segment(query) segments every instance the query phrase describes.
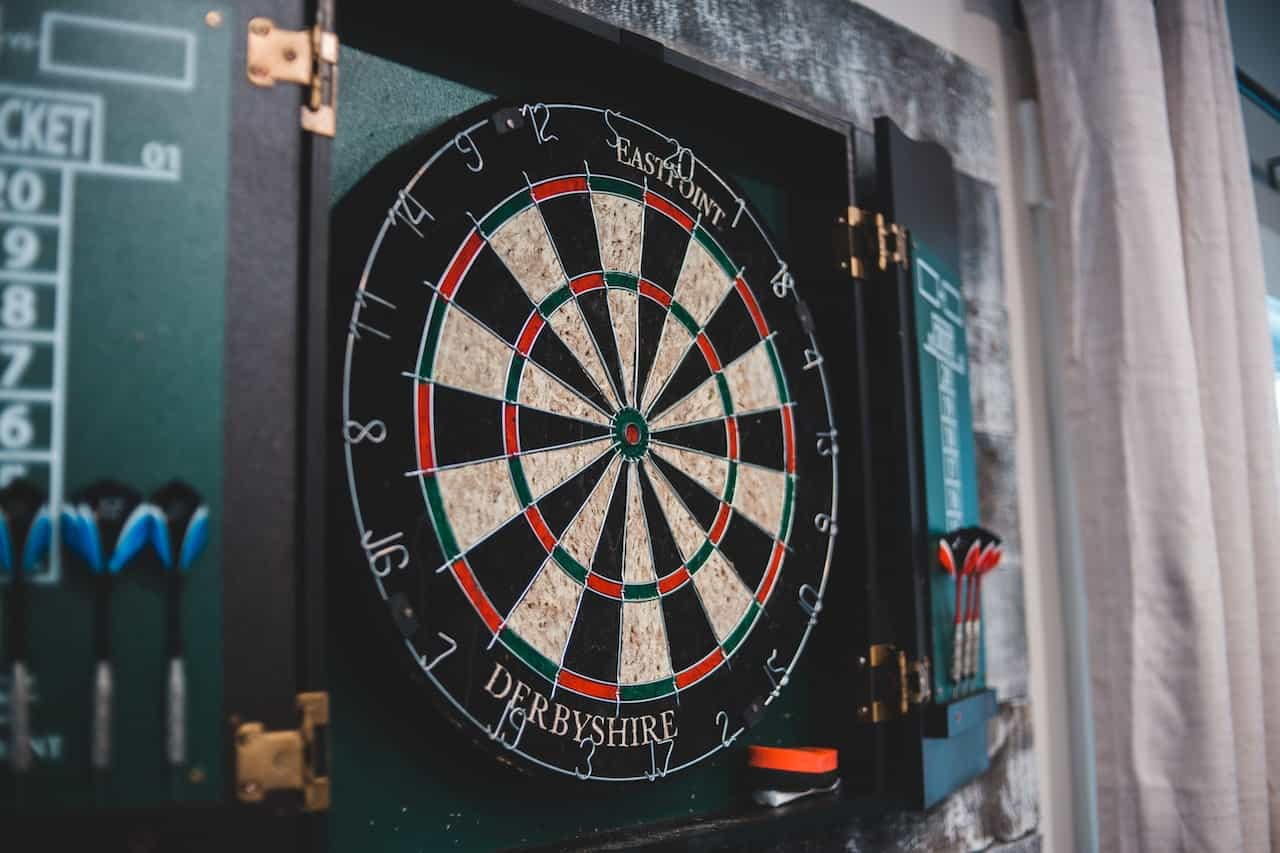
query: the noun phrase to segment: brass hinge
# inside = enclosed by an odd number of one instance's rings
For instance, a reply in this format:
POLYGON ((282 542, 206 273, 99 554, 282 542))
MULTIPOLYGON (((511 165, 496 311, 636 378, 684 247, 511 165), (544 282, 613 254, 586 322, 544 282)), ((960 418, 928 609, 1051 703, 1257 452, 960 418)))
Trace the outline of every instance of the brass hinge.
POLYGON ((309 88, 308 98, 301 108, 301 125, 304 130, 331 138, 335 136, 338 77, 338 64, 339 41, 335 33, 322 30, 319 26, 297 31, 277 28, 273 20, 256 16, 249 21, 247 53, 247 74, 250 81, 257 86, 270 87, 279 81, 296 83, 309 88))
POLYGON ((927 657, 917 661, 909 661, 906 652, 890 644, 877 644, 871 646, 866 654, 858 657, 859 678, 856 682, 857 697, 857 717, 864 722, 877 723, 905 716, 913 705, 923 704, 931 699, 930 664, 927 657))
POLYGON ((908 233, 905 227, 887 221, 881 212, 873 214, 851 204, 844 215, 837 218, 837 250, 841 257, 840 266, 849 270, 852 277, 860 279, 866 278, 867 272, 872 266, 881 271, 887 271, 891 264, 897 264, 904 270, 909 268, 908 247, 908 233))
POLYGON ((298 693, 297 704, 301 718, 299 729, 267 731, 261 722, 244 722, 236 729, 236 796, 243 803, 261 803, 270 791, 298 791, 303 793, 303 810, 310 812, 328 810, 330 802, 330 779, 328 773, 328 748, 329 698, 327 692, 298 693))

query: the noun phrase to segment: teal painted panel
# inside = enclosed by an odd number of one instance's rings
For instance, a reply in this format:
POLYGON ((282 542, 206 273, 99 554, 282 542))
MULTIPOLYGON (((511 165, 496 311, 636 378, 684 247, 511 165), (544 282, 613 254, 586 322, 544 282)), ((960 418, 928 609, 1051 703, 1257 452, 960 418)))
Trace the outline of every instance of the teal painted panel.
MULTIPOLYGON (((210 542, 185 584, 183 628, 187 662, 188 767, 170 769, 164 743, 167 666, 165 581, 157 562, 131 564, 118 579, 110 601, 114 672, 113 768, 96 780, 89 770, 90 697, 93 668, 93 588, 83 564, 63 551, 41 570, 29 595, 30 646, 36 700, 31 709, 36 763, 17 790, 10 773, 0 774, 0 809, 15 804, 28 809, 136 808, 220 798, 222 783, 222 625, 221 538, 223 367, 231 83, 233 46, 245 27, 223 3, 182 0, 41 0, 3 5, 0 59, 0 361, 0 416, 23 404, 33 427, 27 441, 0 439, 0 481, 22 475, 42 483, 53 502, 100 478, 115 478, 147 495, 174 477, 190 482, 211 508, 210 542), (14 307, 25 288, 35 296, 30 322, 14 307), (32 348, 26 368, 16 368, 13 345, 32 348)), ((9 658, 0 649, 0 718, 7 718, 9 658)), ((0 760, 8 745, 7 721, 0 721, 0 760)))
POLYGON ((987 733, 987 726, 983 724, 943 739, 922 739, 923 763, 925 769, 922 807, 926 809, 931 807, 962 785, 983 773, 989 767, 987 733))
MULTIPOLYGON (((952 529, 979 523, 979 509, 965 330, 965 308, 961 281, 924 244, 914 240, 911 247, 913 296, 919 370, 920 404, 928 531, 933 540, 952 529)), ((931 559, 929 576, 933 632, 932 652, 935 698, 945 703, 956 693, 949 678, 955 610, 955 581, 931 559)), ((980 644, 978 676, 966 683, 970 691, 984 685, 985 655, 980 644)))
POLYGON ((343 47, 341 61, 341 93, 338 117, 339 132, 334 140, 331 189, 332 200, 336 203, 379 161, 426 130, 493 98, 494 94, 451 80, 426 73, 351 47, 343 47))

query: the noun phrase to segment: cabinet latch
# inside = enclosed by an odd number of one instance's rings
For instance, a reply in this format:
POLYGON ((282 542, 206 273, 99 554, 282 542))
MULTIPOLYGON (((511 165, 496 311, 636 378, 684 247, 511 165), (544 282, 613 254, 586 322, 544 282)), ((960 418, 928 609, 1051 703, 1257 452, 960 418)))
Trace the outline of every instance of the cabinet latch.
POLYGON ((905 270, 909 267, 907 230, 903 226, 887 221, 881 213, 871 213, 855 206, 849 205, 844 215, 837 218, 837 252, 841 256, 840 267, 848 269, 853 278, 861 279, 866 278, 868 270, 873 267, 886 272, 893 263, 905 270))
POLYGON ((297 791, 303 794, 303 810, 310 812, 327 810, 330 803, 330 779, 328 773, 328 750, 329 697, 326 692, 298 693, 297 704, 301 719, 298 729, 267 731, 261 722, 244 722, 237 727, 235 736, 236 756, 236 795, 243 803, 262 803, 270 791, 297 791))
POLYGON ((910 661, 905 651, 890 644, 874 644, 857 660, 858 674, 855 684, 858 720, 865 722, 877 723, 906 716, 912 706, 928 702, 932 696, 930 663, 927 657, 917 661, 910 661))
POLYGON ((277 82, 292 82, 309 88, 307 100, 301 107, 301 125, 304 130, 330 138, 335 137, 338 78, 338 62, 339 42, 336 34, 315 26, 307 30, 288 30, 277 28, 273 20, 263 17, 251 18, 248 26, 247 75, 252 84, 262 87, 271 87, 277 82))

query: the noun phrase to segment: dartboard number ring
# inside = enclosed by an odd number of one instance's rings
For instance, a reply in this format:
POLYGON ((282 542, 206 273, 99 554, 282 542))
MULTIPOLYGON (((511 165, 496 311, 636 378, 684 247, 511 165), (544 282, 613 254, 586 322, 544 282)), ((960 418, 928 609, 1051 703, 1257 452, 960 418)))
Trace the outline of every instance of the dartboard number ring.
POLYGON ((749 201, 680 142, 616 111, 577 105, 505 105, 494 102, 416 141, 369 174, 343 204, 370 239, 343 247, 361 260, 348 330, 340 418, 354 517, 351 540, 378 595, 388 602, 401 642, 387 654, 410 655, 427 690, 474 739, 525 763, 580 779, 656 781, 728 746, 782 691, 812 629, 831 558, 835 525, 822 529, 807 520, 835 517, 835 434, 821 349, 797 311, 801 289, 749 201))

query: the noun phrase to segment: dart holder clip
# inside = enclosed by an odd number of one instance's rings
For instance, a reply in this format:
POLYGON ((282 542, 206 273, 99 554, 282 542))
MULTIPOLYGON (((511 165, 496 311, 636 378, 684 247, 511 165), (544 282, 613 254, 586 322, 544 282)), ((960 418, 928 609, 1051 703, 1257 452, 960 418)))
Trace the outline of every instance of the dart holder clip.
POLYGON ((236 795, 240 802, 250 804, 262 803, 271 791, 297 791, 303 794, 303 811, 310 812, 328 810, 330 802, 330 780, 327 773, 329 748, 328 744, 329 698, 326 692, 299 693, 296 701, 302 718, 298 729, 267 731, 261 722, 245 722, 237 727, 235 740, 236 764, 236 795))

